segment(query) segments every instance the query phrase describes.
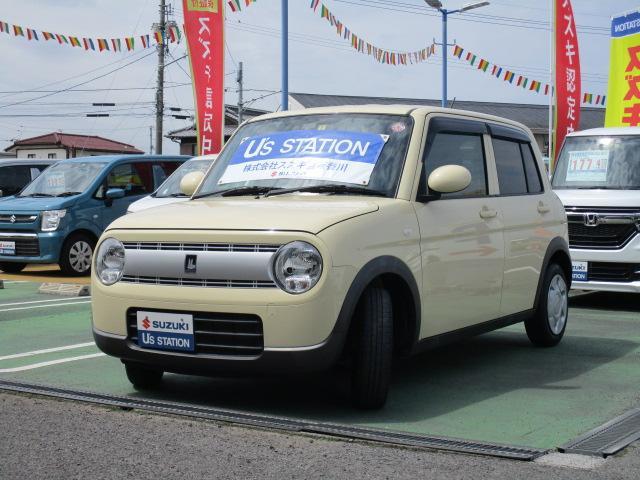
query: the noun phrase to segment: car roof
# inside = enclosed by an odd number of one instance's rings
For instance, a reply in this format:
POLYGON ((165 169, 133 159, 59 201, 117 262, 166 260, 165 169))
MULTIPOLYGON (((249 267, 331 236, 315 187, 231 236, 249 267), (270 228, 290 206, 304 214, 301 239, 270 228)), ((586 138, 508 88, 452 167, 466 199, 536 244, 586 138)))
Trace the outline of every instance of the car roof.
POLYGON ((51 165, 60 161, 59 159, 35 159, 31 158, 27 159, 9 158, 4 159, 0 159, 0 166, 26 165, 51 165))
POLYGON ((640 127, 611 127, 607 128, 596 128, 573 132, 567 135, 571 137, 590 136, 611 136, 634 135, 640 135, 640 127))
POLYGON ((247 121, 248 124, 266 119, 302 115, 344 113, 380 114, 395 115, 410 115, 425 116, 431 114, 440 114, 459 115, 473 118, 479 120, 496 122, 511 125, 529 132, 529 129, 523 124, 501 117, 475 112, 465 110, 417 105, 402 104, 392 105, 371 104, 369 105, 352 105, 310 108, 301 110, 292 110, 272 113, 255 117, 247 121))
POLYGON ((180 155, 133 155, 130 154, 126 155, 106 155, 82 157, 71 158, 58 161, 61 163, 73 163, 80 162, 84 163, 88 162, 105 163, 114 163, 131 160, 156 160, 173 161, 178 160, 185 161, 191 158, 190 156, 180 155))

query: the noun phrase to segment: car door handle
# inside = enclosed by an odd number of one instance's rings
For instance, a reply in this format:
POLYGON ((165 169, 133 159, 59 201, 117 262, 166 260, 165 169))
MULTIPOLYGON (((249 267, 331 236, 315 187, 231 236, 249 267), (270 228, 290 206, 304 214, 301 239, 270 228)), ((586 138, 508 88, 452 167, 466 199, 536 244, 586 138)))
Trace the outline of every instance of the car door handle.
POLYGON ((491 209, 485 206, 484 205, 479 213, 479 214, 481 218, 486 219, 495 218, 498 214, 497 210, 491 209))
POLYGON ((539 202, 537 209, 540 214, 544 214, 550 212, 550 210, 551 210, 549 206, 542 202, 539 202))

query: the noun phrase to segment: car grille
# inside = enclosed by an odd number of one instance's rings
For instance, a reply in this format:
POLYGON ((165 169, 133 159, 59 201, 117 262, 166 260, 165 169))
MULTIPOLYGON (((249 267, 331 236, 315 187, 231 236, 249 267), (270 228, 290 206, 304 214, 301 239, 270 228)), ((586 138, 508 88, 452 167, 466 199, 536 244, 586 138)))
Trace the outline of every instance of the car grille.
POLYGON ((588 267, 588 280, 593 281, 626 283, 636 281, 640 281, 640 263, 625 263, 603 262, 589 262, 588 267))
POLYGON ((609 250, 623 248, 638 232, 640 228, 640 208, 607 208, 567 207, 566 211, 568 219, 569 242, 571 248, 582 249, 602 249, 609 250), (600 224, 593 226, 585 225, 585 214, 594 214, 598 216, 600 224), (629 223, 604 223, 610 219, 623 219, 629 223))
POLYGON ((27 223, 32 223, 36 221, 38 215, 22 215, 4 214, 0 214, 0 223, 22 224, 27 223), (11 221, 12 217, 14 221, 11 221))
POLYGON ((15 256, 34 257, 40 256, 40 251, 39 242, 38 238, 30 238, 12 237, 2 237, 0 240, 4 240, 11 241, 15 242, 15 256))
POLYGON ((188 243, 154 242, 123 242, 125 249, 132 250, 149 250, 172 251, 206 251, 229 252, 276 252, 280 245, 250 244, 205 243, 188 243))
MULTIPOLYGON (((264 346, 263 327, 261 319, 258 315, 202 312, 188 312, 193 315, 194 325, 195 349, 194 354, 242 357, 254 357, 259 355, 263 352, 264 346)), ((129 340, 137 344, 137 309, 129 309, 127 313, 127 324, 129 340)), ((186 312, 162 311, 168 313, 186 313, 186 312)))
POLYGON ((191 287, 226 288, 250 288, 254 289, 261 288, 275 288, 276 284, 272 281, 240 280, 201 279, 185 278, 158 277, 146 276, 126 275, 122 277, 121 282, 149 285, 176 286, 191 287))

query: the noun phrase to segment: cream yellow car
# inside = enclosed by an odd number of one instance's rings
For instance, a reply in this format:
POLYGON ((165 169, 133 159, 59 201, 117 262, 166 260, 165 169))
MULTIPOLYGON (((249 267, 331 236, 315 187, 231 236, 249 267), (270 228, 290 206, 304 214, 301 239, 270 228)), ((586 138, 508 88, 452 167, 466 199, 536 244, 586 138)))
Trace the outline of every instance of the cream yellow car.
POLYGON ((456 110, 407 106, 369 106, 315 109, 266 115, 249 121, 236 132, 207 173, 184 177, 181 188, 192 200, 121 217, 109 226, 99 241, 92 276, 93 333, 99 349, 122 360, 129 379, 137 389, 157 387, 165 372, 218 376, 311 372, 326 369, 339 362, 351 368, 353 404, 363 408, 380 408, 387 398, 393 359, 522 321, 533 344, 552 347, 562 339, 567 323, 571 268, 565 211, 550 186, 533 134, 523 125, 497 117, 456 110))

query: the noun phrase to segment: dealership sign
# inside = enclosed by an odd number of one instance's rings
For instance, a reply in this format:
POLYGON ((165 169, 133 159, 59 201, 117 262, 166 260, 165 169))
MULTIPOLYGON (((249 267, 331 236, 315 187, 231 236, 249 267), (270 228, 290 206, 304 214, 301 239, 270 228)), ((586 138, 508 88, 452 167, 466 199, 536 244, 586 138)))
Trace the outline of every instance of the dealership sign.
POLYGON ((567 134, 579 129, 580 119, 581 92, 580 59, 576 24, 570 0, 555 0, 555 35, 556 69, 555 75, 556 95, 556 114, 554 146, 554 156, 551 161, 555 164, 561 146, 567 134))
POLYGON ((195 108, 198 149, 198 153, 203 155, 220 152, 223 144, 224 114, 224 5, 222 0, 183 0, 184 26, 191 66, 195 108))
POLYGON ((631 13, 617 17, 612 18, 611 37, 609 85, 605 124, 606 127, 635 126, 640 126, 640 9, 631 13))

